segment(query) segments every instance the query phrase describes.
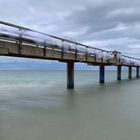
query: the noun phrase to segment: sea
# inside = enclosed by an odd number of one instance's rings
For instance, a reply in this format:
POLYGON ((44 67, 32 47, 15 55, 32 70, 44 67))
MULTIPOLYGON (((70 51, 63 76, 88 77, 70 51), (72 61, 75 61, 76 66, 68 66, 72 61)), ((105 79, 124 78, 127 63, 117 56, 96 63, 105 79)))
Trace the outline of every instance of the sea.
POLYGON ((25 70, 13 71, 7 70, 5 71, 0 71, 0 140, 139 140, 140 138, 140 79, 136 78, 136 72, 133 70, 133 77, 130 81, 128 78, 128 71, 122 71, 122 81, 117 81, 117 76, 116 71, 106 71, 105 84, 99 84, 99 75, 98 71, 75 71, 75 88, 69 91, 66 87, 67 76, 66 71, 31 71, 25 70))

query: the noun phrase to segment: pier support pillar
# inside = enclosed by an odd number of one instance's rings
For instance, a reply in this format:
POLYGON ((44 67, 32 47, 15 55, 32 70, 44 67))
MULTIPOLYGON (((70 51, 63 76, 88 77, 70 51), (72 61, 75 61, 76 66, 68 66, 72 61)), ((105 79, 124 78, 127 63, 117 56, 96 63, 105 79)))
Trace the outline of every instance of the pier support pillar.
POLYGON ((128 69, 128 78, 131 79, 132 79, 132 66, 129 66, 128 69))
POLYGON ((68 61, 67 64, 67 88, 69 89, 73 89, 74 87, 74 62, 72 61, 68 61))
POLYGON ((121 65, 117 66, 117 80, 121 80, 121 66, 119 66, 121 65))
POLYGON ((105 67, 102 63, 99 67, 100 67, 99 74, 99 75, 100 81, 99 79, 100 84, 104 84, 105 82, 105 67))
POLYGON ((136 77, 139 78, 139 67, 136 67, 136 77))

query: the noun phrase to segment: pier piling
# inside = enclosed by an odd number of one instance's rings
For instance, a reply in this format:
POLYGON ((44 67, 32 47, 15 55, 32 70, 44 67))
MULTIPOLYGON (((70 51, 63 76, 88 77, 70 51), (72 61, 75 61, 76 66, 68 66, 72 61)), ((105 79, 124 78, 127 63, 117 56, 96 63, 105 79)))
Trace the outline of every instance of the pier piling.
POLYGON ((67 64, 67 88, 69 89, 73 89, 74 87, 74 62, 72 61, 68 61, 67 64))
POLYGON ((99 79, 100 84, 104 84, 105 82, 105 67, 102 63, 99 67, 100 68, 99 72, 99 76, 100 80, 99 79))
POLYGON ((117 66, 117 80, 121 80, 121 66, 119 66, 121 65, 117 66))
POLYGON ((139 67, 136 67, 136 77, 139 78, 139 67))
POLYGON ((132 79, 132 66, 129 66, 128 69, 128 78, 131 79, 132 79))

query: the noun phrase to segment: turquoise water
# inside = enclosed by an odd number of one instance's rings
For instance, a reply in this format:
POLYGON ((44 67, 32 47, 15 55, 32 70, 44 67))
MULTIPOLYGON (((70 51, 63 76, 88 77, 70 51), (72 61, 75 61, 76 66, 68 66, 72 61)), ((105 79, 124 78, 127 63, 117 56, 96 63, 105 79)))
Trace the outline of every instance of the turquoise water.
POLYGON ((77 71, 75 74, 75 90, 66 90, 66 72, 62 71, 0 71, 0 140, 138 140, 140 136, 140 79, 135 79, 135 71, 133 74, 134 79, 130 80, 127 79, 127 71, 123 72, 122 81, 118 82, 116 79, 116 72, 112 71, 106 71, 106 81, 105 85, 98 84, 98 71, 77 71))

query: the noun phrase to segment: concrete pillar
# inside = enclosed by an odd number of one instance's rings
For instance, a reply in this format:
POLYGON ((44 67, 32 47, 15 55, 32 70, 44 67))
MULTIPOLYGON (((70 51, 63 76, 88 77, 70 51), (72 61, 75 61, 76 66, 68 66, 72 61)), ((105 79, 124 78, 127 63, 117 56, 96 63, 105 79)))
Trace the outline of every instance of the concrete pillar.
POLYGON ((105 83, 105 67, 102 63, 99 67, 100 67, 99 74, 99 76, 100 80, 98 81, 102 84, 105 83))
POLYGON ((136 77, 139 78, 139 67, 136 67, 136 77))
POLYGON ((121 80, 121 66, 119 66, 121 65, 117 66, 117 80, 121 80))
POLYGON ((67 88, 69 89, 73 89, 74 87, 74 62, 72 61, 68 61, 67 64, 67 88))
POLYGON ((129 66, 128 69, 128 78, 131 79, 132 79, 132 66, 129 66))

